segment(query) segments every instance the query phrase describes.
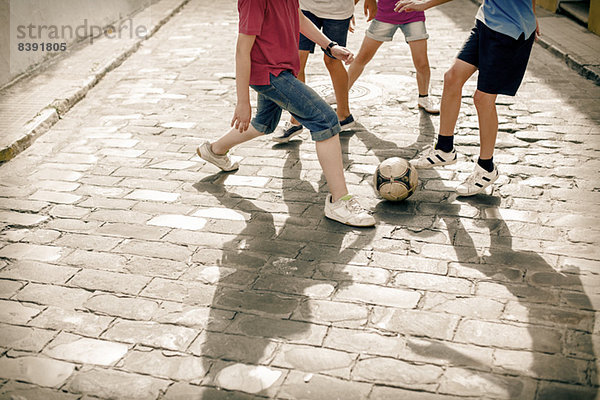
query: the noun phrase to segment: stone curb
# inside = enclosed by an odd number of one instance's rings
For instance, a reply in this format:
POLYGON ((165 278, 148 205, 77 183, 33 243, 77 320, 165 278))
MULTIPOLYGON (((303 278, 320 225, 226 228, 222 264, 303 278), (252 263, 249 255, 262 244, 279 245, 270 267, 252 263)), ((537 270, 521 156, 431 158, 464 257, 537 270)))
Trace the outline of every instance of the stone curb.
POLYGON ((22 133, 17 140, 8 146, 0 149, 0 164, 10 160, 18 154, 26 149, 40 136, 47 131, 67 112, 93 88, 106 74, 120 65, 132 54, 140 47, 143 41, 151 37, 186 4, 191 0, 180 0, 166 15, 152 26, 147 35, 137 40, 129 47, 125 50, 115 55, 113 59, 91 75, 87 81, 77 90, 65 99, 56 99, 49 105, 44 108, 24 126, 22 133))
MULTIPOLYGON (((593 81, 596 85, 600 85, 600 68, 589 65, 578 59, 577 55, 570 54, 565 50, 551 43, 542 35, 536 42, 552 54, 562 60, 571 68, 587 79, 593 81)), ((471 0, 474 4, 480 5, 483 0, 471 0)))

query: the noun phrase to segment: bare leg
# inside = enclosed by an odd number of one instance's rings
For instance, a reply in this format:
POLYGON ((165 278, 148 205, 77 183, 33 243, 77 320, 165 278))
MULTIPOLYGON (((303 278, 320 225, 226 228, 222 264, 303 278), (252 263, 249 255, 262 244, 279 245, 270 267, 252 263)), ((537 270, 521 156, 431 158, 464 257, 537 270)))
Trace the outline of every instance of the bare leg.
POLYGON ((338 119, 342 120, 348 117, 350 114, 348 96, 348 74, 342 62, 342 61, 324 55, 324 62, 329 72, 336 97, 338 119))
POLYGON ((490 159, 493 155, 498 129, 498 118, 495 104, 497 95, 486 93, 476 90, 473 99, 477 110, 479 126, 480 144, 480 159, 490 159))
POLYGON ((453 66, 444 74, 444 86, 442 96, 440 112, 440 129, 439 134, 442 136, 453 136, 458 116, 460 109, 462 93, 462 89, 465 83, 478 68, 459 59, 455 59, 453 66))
POLYGON ((265 135, 258 131, 251 125, 250 125, 247 131, 242 133, 237 129, 233 128, 227 133, 211 145, 211 149, 215 154, 219 155, 223 155, 233 147, 240 144, 260 136, 265 135))
POLYGON ((408 42, 413 62, 416 69, 416 76, 419 94, 420 95, 428 95, 430 82, 430 67, 427 52, 427 39, 408 42))
MULTIPOLYGON (((308 51, 303 50, 299 50, 300 62, 300 69, 298 75, 298 79, 303 82, 306 82, 305 74, 305 70, 307 62, 310 52, 308 51)), ((290 122, 295 125, 299 125, 300 123, 292 116, 291 115, 290 122)))
POLYGON ((383 42, 375 40, 365 35, 360 49, 355 59, 350 65, 348 71, 348 90, 352 87, 354 83, 362 73, 365 67, 370 61, 376 53, 379 48, 383 42))
POLYGON ((327 182, 328 188, 332 196, 332 201, 336 201, 347 194, 348 192, 343 171, 343 165, 341 147, 338 134, 326 140, 316 142, 316 149, 318 158, 327 182))

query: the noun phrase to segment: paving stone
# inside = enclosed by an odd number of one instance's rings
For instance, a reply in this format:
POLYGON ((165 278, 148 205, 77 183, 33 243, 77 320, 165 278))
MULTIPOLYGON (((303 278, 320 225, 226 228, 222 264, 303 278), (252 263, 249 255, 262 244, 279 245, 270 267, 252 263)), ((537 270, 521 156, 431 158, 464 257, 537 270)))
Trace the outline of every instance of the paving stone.
POLYGON ((298 371, 302 371, 310 373, 320 373, 340 377, 349 380, 351 367, 357 355, 345 352, 317 347, 283 344, 277 351, 274 359, 271 364, 276 367, 288 368, 298 371))
POLYGON ((98 230, 98 234, 116 236, 134 239, 151 240, 158 240, 164 236, 170 230, 167 228, 157 228, 153 226, 146 226, 138 224, 112 223, 105 223, 98 230))
POLYGON ((153 347, 182 351, 186 349, 191 342, 197 335, 198 332, 194 329, 178 326, 163 324, 159 324, 155 322, 129 321, 119 320, 108 329, 102 336, 105 339, 114 340, 127 343, 138 343, 153 347))
POLYGON ((266 315, 285 317, 289 317, 293 311, 298 306, 300 299, 277 293, 262 292, 251 290, 241 291, 243 290, 225 290, 217 294, 214 300, 216 306, 234 311, 244 311, 266 315))
POLYGON ((335 302, 327 300, 308 300, 299 305, 293 315, 293 319, 311 322, 309 321, 324 323, 342 327, 360 327, 366 325, 369 311, 367 307, 363 305, 348 303, 335 302))
POLYGON ((35 212, 39 212, 45 208, 49 205, 49 203, 40 201, 36 201, 23 199, 17 199, 2 197, 0 197, 0 208, 8 210, 28 211, 35 212))
POLYGON ((226 208, 216 208, 211 208, 200 209, 193 214, 194 217, 200 217, 208 219, 220 219, 236 221, 244 221, 249 219, 248 215, 226 208))
POLYGON ((564 326, 588 332, 593 331, 594 317, 593 313, 581 311, 577 311, 572 309, 560 309, 556 307, 551 307, 533 304, 523 304, 515 302, 508 302, 504 311, 503 318, 510 321, 527 322, 544 325, 553 326, 564 326))
POLYGON ((464 297, 456 295, 437 293, 426 293, 422 303, 423 310, 438 312, 445 312, 462 316, 483 319, 497 319, 502 315, 505 304, 499 301, 478 297, 464 297))
POLYGON ((465 279, 457 279, 443 276, 439 276, 431 274, 404 272, 396 275, 393 280, 393 285, 399 287, 404 287, 423 290, 467 294, 471 293, 471 283, 465 279))
POLYGON ((135 320, 150 320, 159 307, 157 302, 139 298, 123 297, 117 296, 110 294, 96 294, 88 299, 84 307, 92 311, 114 316, 135 320))
POLYGON ((168 379, 190 381, 198 382, 204 377, 210 365, 206 358, 180 354, 170 354, 156 349, 151 351, 134 351, 129 353, 123 361, 123 368, 130 371, 168 379))
POLYGON ((486 371, 490 371, 493 359, 493 349, 470 345, 466 345, 452 342, 432 339, 418 338, 408 338, 402 352, 399 354, 399 358, 403 360, 419 363, 433 364, 443 366, 449 365, 454 366, 464 366, 468 368, 486 371))
POLYGON ((39 352, 57 333, 53 331, 28 327, 2 324, 0 324, 0 346, 11 349, 35 352, 39 352))
POLYGON ((178 261, 187 261, 191 255, 192 252, 185 246, 174 245, 172 244, 160 242, 154 242, 135 240, 128 240, 117 247, 116 251, 124 253, 148 257, 152 257, 161 258, 178 261))
POLYGON ((152 216, 146 213, 129 210, 102 209, 91 212, 87 218, 88 219, 94 221, 94 220, 103 222, 125 223, 140 224, 147 222, 152 216))
POLYGON ((125 256, 106 252, 99 252, 80 250, 76 250, 61 260, 70 265, 72 265, 78 268, 88 268, 113 271, 124 271, 126 260, 125 256))
POLYGON ((325 398, 333 400, 361 400, 366 398, 371 388, 370 384, 356 382, 352 382, 347 380, 337 379, 321 375, 308 374, 292 371, 286 378, 278 395, 279 398, 286 399, 310 399, 319 400, 325 398))
POLYGON ((401 333, 443 339, 451 339, 460 318, 457 316, 444 313, 436 313, 419 310, 407 310, 388 308, 376 307, 371 317, 371 323, 376 327, 383 330, 401 333))
POLYGON ((411 308, 415 307, 421 296, 419 292, 408 290, 391 288, 372 285, 354 283, 339 289, 334 296, 334 300, 343 301, 353 301, 379 305, 406 308, 411 308))
POLYGON ((194 342, 190 347, 189 351, 194 354, 199 355, 227 360, 232 360, 244 363, 252 364, 256 363, 261 364, 270 362, 271 361, 278 344, 268 339, 264 339, 219 333, 210 331, 204 331, 194 342))
POLYGON ((97 337, 107 329, 113 318, 74 310, 65 309, 58 307, 50 306, 32 320, 29 325, 36 327, 75 333, 87 336, 97 337))
POLYGON ((574 385, 569 385, 556 382, 541 382, 538 391, 538 399, 593 399, 597 394, 597 388, 588 386, 574 385))
POLYGON ((307 297, 324 298, 329 297, 335 289, 335 282, 306 279, 295 277, 275 275, 260 276, 253 286, 255 289, 272 291, 309 296, 307 297))
POLYGON ((0 321, 5 323, 20 324, 25 324, 42 311, 40 309, 30 305, 21 303, 16 301, 10 301, 0 300, 0 321))
POLYGON ((17 281, 9 280, 0 280, 0 298, 5 299, 12 298, 25 284, 21 282, 17 281))
POLYGON ((10 244, 0 249, 0 257, 4 257, 19 260, 24 260, 47 261, 49 262, 58 260, 63 254, 63 250, 61 247, 36 245, 20 243, 10 244))
POLYGON ((143 290, 141 295, 147 297, 175 301, 182 302, 186 304, 201 305, 210 305, 215 297, 216 288, 215 286, 192 282, 177 281, 160 278, 154 278, 143 290))
POLYGON ((449 368, 441 379, 439 388, 439 392, 457 395, 491 396, 500 399, 530 399, 535 397, 536 381, 520 379, 502 375, 496 375, 457 368, 449 368))
MULTIPOLYGON (((49 387, 59 387, 71 376, 76 366, 73 364, 41 357, 28 356, 15 358, 9 358, 5 356, 0 359, 0 377, 8 379, 22 380, 42 386, 49 387)), ((38 394, 41 392, 31 392, 27 394, 38 394)), ((8 384, 3 387, 3 391, 8 388, 8 384)), ((15 396, 18 394, 12 391, 11 395, 15 396)))
POLYGON ((352 378, 361 381, 371 382, 393 386, 406 387, 413 389, 427 389, 431 390, 436 388, 443 373, 443 369, 432 365, 417 365, 389 358, 377 357, 379 358, 367 358, 359 360, 352 372, 352 378))
POLYGON ((44 353, 53 358, 80 363, 102 365, 108 366, 113 365, 126 354, 128 350, 128 346, 124 344, 105 341, 81 337, 74 335, 65 333, 61 333, 44 349, 44 353))
POLYGON ((222 310, 212 309, 209 307, 202 307, 171 302, 166 301, 162 301, 160 307, 152 319, 158 322, 185 326, 198 329, 202 329, 209 328, 216 331, 224 330, 229 324, 235 315, 234 312, 222 310))
POLYGON ((16 299, 19 300, 40 304, 73 309, 79 307, 90 297, 92 293, 85 290, 60 286, 30 283, 17 294, 16 299))
POLYGON ((187 263, 158 258, 153 258, 134 256, 128 257, 129 261, 123 266, 123 270, 132 274, 156 277, 175 278, 179 278, 188 267, 187 263))
POLYGON ((234 319, 233 323, 227 328, 226 333, 239 334, 284 340, 294 343, 301 344, 320 345, 326 334, 326 327, 319 325, 287 320, 277 319, 271 319, 255 316, 238 314, 234 319))
POLYGON ((86 394, 103 398, 117 398, 138 399, 143 400, 158 397, 160 391, 165 391, 170 382, 165 380, 142 375, 127 373, 119 371, 97 369, 81 370, 75 374, 66 387, 69 392, 86 394))
POLYGON ((48 219, 48 217, 43 215, 31 214, 27 213, 7 212, 0 212, 0 221, 9 224, 7 225, 26 226, 30 227, 37 225, 42 222, 48 219))
POLYGON ((118 245, 121 241, 121 239, 103 236, 98 236, 87 234, 75 234, 68 233, 62 235, 55 243, 56 245, 64 247, 77 248, 81 250, 109 251, 118 245))
POLYGON ((5 400, 16 399, 34 399, 57 400, 76 400, 78 396, 64 392, 46 388, 42 388, 38 386, 20 382, 10 381, 0 388, 0 399, 5 400))
POLYGON ((205 386, 198 386, 180 382, 174 384, 169 387, 164 397, 165 400, 182 400, 195 399, 199 400, 204 398, 214 400, 257 400, 265 398, 263 397, 259 397, 235 391, 227 391, 205 386))
POLYGON ((71 204, 75 203, 83 197, 76 195, 67 193, 42 190, 39 190, 33 194, 29 197, 31 200, 46 201, 44 202, 63 204, 71 204))
POLYGON ((463 400, 466 398, 462 396, 455 396, 418 391, 382 386, 374 386, 374 387, 369 397, 370 400, 393 400, 400 399, 423 400, 463 400))
POLYGON ((206 224, 206 219, 181 215, 167 214, 169 215, 161 215, 153 218, 147 222, 148 225, 159 226, 163 226, 173 228, 191 230, 199 230, 203 229, 206 224))
POLYGON ((328 263, 320 263, 317 268, 314 278, 319 279, 329 279, 337 281, 345 281, 350 280, 359 283, 384 284, 388 281, 390 274, 388 271, 382 268, 358 266, 338 264, 328 263))
POLYGON ((124 197, 127 199, 155 201, 166 202, 171 202, 176 201, 179 197, 179 193, 172 193, 153 190, 143 190, 135 190, 131 193, 124 197))
POLYGON ((138 275, 126 274, 89 269, 83 269, 74 276, 69 282, 70 286, 80 287, 91 290, 102 290, 106 291, 133 295, 137 294, 150 282, 151 278, 138 275))
POLYGON ((513 349, 518 349, 557 353, 560 352, 561 342, 561 334, 556 330, 547 329, 540 327, 525 327, 499 323, 473 320, 463 320, 459 325, 455 335, 455 339, 460 342, 469 343, 485 346, 492 346, 513 349))

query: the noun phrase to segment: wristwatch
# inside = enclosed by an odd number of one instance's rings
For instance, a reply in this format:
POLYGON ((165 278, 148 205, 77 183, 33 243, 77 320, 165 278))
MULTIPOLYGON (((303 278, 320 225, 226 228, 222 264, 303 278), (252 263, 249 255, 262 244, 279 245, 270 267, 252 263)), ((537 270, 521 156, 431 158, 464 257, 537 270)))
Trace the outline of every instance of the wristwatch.
POLYGON ((332 55, 331 50, 333 47, 339 45, 337 42, 333 41, 331 41, 328 45, 326 49, 323 49, 324 53, 333 58, 337 58, 332 55))

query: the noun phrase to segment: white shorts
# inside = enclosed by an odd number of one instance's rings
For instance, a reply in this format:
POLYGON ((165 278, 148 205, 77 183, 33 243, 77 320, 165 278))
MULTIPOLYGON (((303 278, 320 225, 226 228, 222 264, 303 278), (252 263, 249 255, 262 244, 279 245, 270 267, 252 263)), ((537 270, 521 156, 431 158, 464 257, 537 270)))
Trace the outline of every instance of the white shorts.
POLYGON ((366 32, 367 36, 375 40, 383 42, 388 41, 392 41, 394 35, 397 29, 400 28, 404 35, 407 43, 413 41, 427 39, 429 36, 426 30, 424 21, 418 21, 405 24, 394 24, 373 20, 366 32))

